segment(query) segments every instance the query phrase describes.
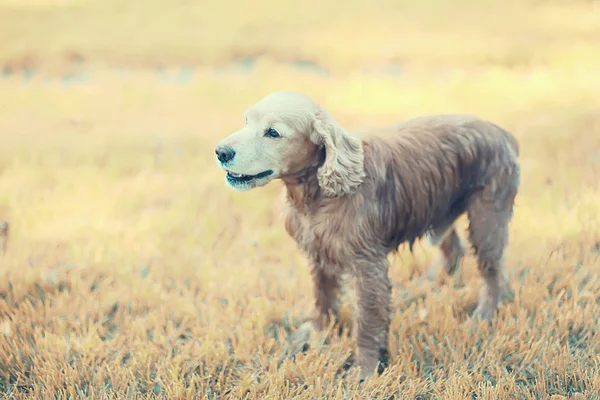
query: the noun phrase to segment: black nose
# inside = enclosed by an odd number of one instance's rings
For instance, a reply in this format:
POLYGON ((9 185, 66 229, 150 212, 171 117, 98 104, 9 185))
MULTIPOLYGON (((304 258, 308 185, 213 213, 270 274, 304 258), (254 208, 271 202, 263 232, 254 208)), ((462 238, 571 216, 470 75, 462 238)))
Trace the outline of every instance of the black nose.
POLYGON ((235 155, 235 151, 230 147, 224 146, 220 146, 216 148, 216 153, 217 157, 220 162, 225 163, 233 159, 235 155))

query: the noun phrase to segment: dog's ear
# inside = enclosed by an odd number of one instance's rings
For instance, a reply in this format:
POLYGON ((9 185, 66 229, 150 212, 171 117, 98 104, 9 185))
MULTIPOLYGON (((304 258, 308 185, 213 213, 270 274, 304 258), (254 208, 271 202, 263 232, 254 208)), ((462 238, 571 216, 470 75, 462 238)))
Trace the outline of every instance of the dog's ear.
POLYGON ((326 110, 320 110, 314 121, 312 139, 315 143, 324 145, 326 154, 324 163, 319 169, 317 174, 319 185, 326 196, 333 197, 341 196, 352 193, 362 182, 365 175, 364 166, 364 154, 361 139, 344 130, 326 110))

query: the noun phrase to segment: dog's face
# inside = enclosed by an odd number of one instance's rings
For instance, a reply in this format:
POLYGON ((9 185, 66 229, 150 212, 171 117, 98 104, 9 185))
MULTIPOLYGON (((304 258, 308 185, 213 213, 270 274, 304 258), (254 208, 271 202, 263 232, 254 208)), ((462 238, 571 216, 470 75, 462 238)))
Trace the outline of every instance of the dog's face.
POLYGON ((260 101, 245 111, 245 126, 222 140, 216 148, 216 157, 218 165, 225 171, 227 184, 238 191, 243 191, 262 186, 273 180, 297 173, 307 166, 315 156, 317 145, 311 139, 315 117, 314 103, 302 95, 286 92, 275 92, 260 101))

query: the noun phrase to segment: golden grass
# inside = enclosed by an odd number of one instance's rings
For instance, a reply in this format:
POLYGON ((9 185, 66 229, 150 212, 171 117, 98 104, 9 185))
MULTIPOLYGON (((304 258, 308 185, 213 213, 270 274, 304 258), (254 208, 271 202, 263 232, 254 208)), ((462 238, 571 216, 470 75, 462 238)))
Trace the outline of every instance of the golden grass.
MULTIPOLYGON (((230 3, 235 13, 216 2, 103 1, 89 0, 41 8, 0 1, 0 60, 12 68, 32 66, 43 72, 25 83, 15 75, 0 81, 0 220, 11 223, 7 253, 0 257, 0 395, 9 398, 269 398, 542 399, 579 393, 590 399, 600 398, 600 107, 599 51, 600 21, 593 15, 594 2, 545 3, 529 1, 427 2, 435 11, 409 1, 349 2, 347 6, 327 5, 333 16, 293 2, 230 3), (282 228, 278 207, 279 183, 247 193, 236 193, 226 187, 213 159, 214 144, 241 124, 243 109, 273 89, 301 90, 327 106, 347 129, 381 125, 429 112, 470 112, 494 120, 515 133, 521 143, 523 176, 511 231, 507 265, 514 296, 503 306, 493 328, 467 329, 479 281, 473 256, 463 261, 465 287, 420 288, 413 279, 431 254, 419 247, 414 257, 405 249, 392 261, 393 317, 390 342, 391 366, 385 374, 361 386, 342 380, 337 373, 353 350, 353 337, 335 335, 290 360, 285 339, 312 308, 308 263, 282 228), (162 84, 147 67, 157 65, 200 65, 188 84, 162 84), (239 55, 265 53, 252 73, 215 73, 211 66, 239 55), (72 69, 73 53, 90 65, 76 67, 94 75, 92 80, 68 88, 46 78, 72 69), (296 57, 325 65, 334 75, 321 77, 280 62, 296 57), (401 77, 362 72, 361 67, 380 66, 390 61, 405 63, 406 73, 401 77), (137 67, 121 75, 105 66, 137 67)), ((350 292, 344 313, 347 322, 352 316, 350 292)))

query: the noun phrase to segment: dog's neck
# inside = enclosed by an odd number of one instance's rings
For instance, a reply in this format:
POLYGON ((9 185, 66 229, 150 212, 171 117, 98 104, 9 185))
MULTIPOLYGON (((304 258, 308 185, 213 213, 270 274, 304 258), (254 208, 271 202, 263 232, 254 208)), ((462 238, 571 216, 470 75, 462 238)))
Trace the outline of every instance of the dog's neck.
POLYGON ((308 212, 308 204, 313 203, 320 195, 321 191, 317 179, 316 172, 303 178, 291 181, 289 180, 284 180, 287 192, 287 198, 297 210, 303 213, 308 212))
POLYGON ((324 148, 320 148, 316 153, 314 161, 308 166, 297 172, 285 176, 281 178, 286 187, 288 200, 293 204, 298 211, 303 212, 308 212, 307 204, 315 202, 321 195, 321 190, 318 182, 317 175, 318 170, 324 162, 325 156, 324 148))

